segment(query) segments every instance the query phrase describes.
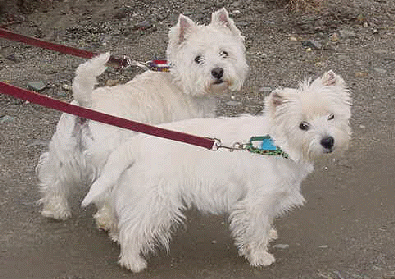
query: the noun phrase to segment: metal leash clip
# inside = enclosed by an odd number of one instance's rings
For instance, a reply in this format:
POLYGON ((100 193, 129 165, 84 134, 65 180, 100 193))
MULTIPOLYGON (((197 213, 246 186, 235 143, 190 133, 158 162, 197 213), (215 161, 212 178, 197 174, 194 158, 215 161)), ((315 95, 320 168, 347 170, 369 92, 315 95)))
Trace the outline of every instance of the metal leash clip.
POLYGON ((214 141, 214 143, 212 149, 214 151, 216 151, 220 149, 221 148, 226 149, 230 152, 232 152, 236 150, 246 150, 246 144, 245 144, 238 142, 233 143, 232 146, 227 146, 222 144, 221 140, 216 138, 207 138, 214 141))

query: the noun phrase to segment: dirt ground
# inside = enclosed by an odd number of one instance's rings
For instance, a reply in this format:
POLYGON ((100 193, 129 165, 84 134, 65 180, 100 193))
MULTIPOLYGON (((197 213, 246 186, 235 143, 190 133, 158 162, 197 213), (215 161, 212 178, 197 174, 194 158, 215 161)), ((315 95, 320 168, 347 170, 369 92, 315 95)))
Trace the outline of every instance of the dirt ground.
MULTIPOLYGON (((64 222, 57 222, 45 219, 39 213, 37 181, 34 170, 40 153, 46 149, 60 114, 0 94, 0 278, 51 278, 74 279, 103 278, 258 278, 288 279, 303 278, 345 279, 395 278, 395 192, 394 188, 395 144, 394 138, 395 118, 395 3, 391 0, 341 0, 329 1, 318 11, 290 12, 278 1, 251 0, 241 1, 223 1, 190 0, 186 1, 66 0, 35 0, 33 6, 26 6, 27 1, 0 0, 0 25, 9 24, 9 30, 55 42, 98 52, 110 51, 115 54, 126 54, 135 60, 144 61, 164 57, 168 28, 176 23, 178 13, 184 13, 200 23, 208 23, 212 11, 226 6, 245 37, 250 74, 243 91, 224 95, 219 99, 218 115, 235 115, 241 113, 258 113, 262 108, 264 94, 278 86, 294 86, 306 77, 316 77, 330 69, 341 75, 349 85, 353 96, 352 121, 353 135, 351 147, 342 157, 326 159, 316 164, 316 170, 303 184, 303 193, 307 201, 305 206, 275 221, 280 238, 270 247, 277 260, 271 267, 254 268, 238 255, 230 237, 225 216, 204 216, 194 211, 188 212, 186 224, 175 233, 169 253, 160 252, 150 258, 148 269, 137 275, 117 266, 119 247, 110 241, 106 234, 96 229, 92 218, 93 208, 84 211, 78 207, 86 189, 76 193, 72 218, 64 222)), ((85 60, 0 39, 0 80, 26 88, 28 82, 41 81, 48 85, 41 93, 63 100, 71 100, 70 87, 75 68, 85 60)), ((142 70, 133 68, 125 71, 109 71, 105 79, 127 81, 142 70)))

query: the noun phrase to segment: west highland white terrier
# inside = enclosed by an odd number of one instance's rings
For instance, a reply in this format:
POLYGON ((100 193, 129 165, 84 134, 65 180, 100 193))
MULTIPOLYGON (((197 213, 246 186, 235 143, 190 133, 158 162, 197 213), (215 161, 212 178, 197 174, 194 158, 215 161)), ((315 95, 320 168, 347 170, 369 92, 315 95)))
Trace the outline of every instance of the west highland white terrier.
POLYGON ((224 145, 247 140, 252 136, 270 136, 279 155, 262 155, 244 150, 237 150, 230 152, 223 148, 213 151, 181 143, 153 137, 141 134, 125 142, 112 153, 101 176, 92 186, 90 191, 83 201, 83 206, 99 201, 104 196, 111 195, 114 223, 109 235, 121 244, 120 264, 137 273, 146 268, 146 261, 144 257, 158 245, 169 247, 171 228, 185 219, 183 211, 193 206, 202 211, 216 214, 221 213, 229 213, 230 229, 240 255, 245 256, 252 266, 264 266, 272 264, 275 260, 268 250, 268 242, 278 236, 273 226, 273 219, 305 202, 301 192, 301 183, 307 175, 313 171, 313 160, 318 156, 346 149, 350 138, 350 130, 349 123, 351 102, 349 93, 342 78, 331 71, 312 82, 306 81, 297 89, 286 88, 273 91, 265 100, 264 114, 259 116, 243 116, 235 118, 192 119, 160 125, 160 127, 192 134, 222 139, 224 145))
MULTIPOLYGON (((244 39, 225 9, 221 9, 212 14, 210 25, 198 25, 186 16, 180 15, 176 26, 172 27, 169 32, 169 42, 167 50, 167 58, 171 65, 170 73, 148 71, 136 77, 131 81, 119 86, 94 88, 97 82, 96 77, 105 71, 105 66, 109 58, 109 54, 103 54, 79 66, 73 84, 74 99, 73 103, 109 114, 141 122, 154 124, 196 117, 213 117, 215 112, 215 96, 229 90, 240 90, 248 71, 245 56, 244 39)), ((42 154, 37 169, 43 205, 42 215, 56 219, 67 219, 71 214, 68 202, 68 197, 72 186, 80 185, 86 183, 91 184, 100 174, 102 167, 111 153, 127 138, 136 133, 91 121, 82 119, 72 115, 62 114, 49 146, 49 152, 42 154)), ((108 213, 104 204, 98 204, 99 210, 96 216, 98 226, 106 229, 108 213)))

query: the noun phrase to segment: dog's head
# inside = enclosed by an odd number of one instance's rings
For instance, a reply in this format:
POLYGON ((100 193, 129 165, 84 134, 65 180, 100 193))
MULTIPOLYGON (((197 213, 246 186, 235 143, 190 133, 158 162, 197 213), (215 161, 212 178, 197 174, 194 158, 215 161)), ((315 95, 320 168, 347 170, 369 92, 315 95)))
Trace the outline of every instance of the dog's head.
POLYGON ((206 26, 197 24, 184 15, 180 15, 176 26, 172 27, 169 33, 169 42, 167 52, 167 58, 171 65, 171 72, 175 80, 186 94, 197 95, 211 94, 221 93, 228 90, 240 90, 246 78, 248 70, 245 55, 244 39, 232 19, 228 17, 228 12, 223 8, 212 14, 212 18, 210 24, 206 26))
POLYGON ((272 132, 277 144, 290 154, 291 158, 298 160, 305 160, 309 161, 322 154, 328 154, 339 150, 343 150, 347 148, 351 133, 349 123, 351 102, 349 93, 342 78, 330 70, 312 83, 310 80, 300 85, 299 89, 284 88, 273 91, 265 100, 265 114, 270 120, 272 132))

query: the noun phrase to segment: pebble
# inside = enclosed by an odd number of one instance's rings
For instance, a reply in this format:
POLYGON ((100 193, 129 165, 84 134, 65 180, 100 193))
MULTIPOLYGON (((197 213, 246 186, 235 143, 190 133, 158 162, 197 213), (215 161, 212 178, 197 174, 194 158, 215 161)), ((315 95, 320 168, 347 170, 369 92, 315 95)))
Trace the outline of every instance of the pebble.
POLYGON ((47 86, 44 82, 40 81, 36 82, 28 82, 28 84, 27 85, 30 90, 39 91, 41 91, 47 87, 47 86))
POLYGON ((13 117, 6 115, 2 115, 4 116, 0 116, 0 123, 4 124, 5 123, 9 123, 13 121, 14 121, 14 117, 13 117))
POLYGON ((274 248, 284 250, 289 248, 289 245, 287 244, 277 244, 272 247, 274 248))
POLYGON ((382 68, 374 68, 375 71, 380 74, 386 74, 387 72, 388 71, 382 68))
POLYGON ((274 90, 270 87, 266 86, 263 86, 259 88, 259 92, 265 92, 269 93, 273 91, 274 90))
POLYGON ((121 82, 118 80, 114 80, 110 79, 106 81, 105 85, 108 86, 115 86, 119 84, 121 82))
POLYGON ((27 146, 29 147, 33 147, 38 146, 47 147, 49 142, 48 141, 38 140, 34 140, 34 141, 28 144, 27 146))
POLYGON ((355 75, 355 77, 367 77, 368 75, 368 73, 366 72, 356 72, 355 75))
POLYGON ((322 44, 314 40, 311 40, 307 41, 303 41, 301 42, 303 47, 306 48, 314 49, 318 50, 316 49, 320 49, 322 48, 322 44))
POLYGON ((63 90, 68 91, 72 91, 72 87, 71 86, 67 84, 63 84, 62 87, 63 90))
POLYGON ((356 37, 356 33, 354 31, 348 30, 343 30, 345 29, 341 30, 340 31, 340 36, 343 38, 354 38, 356 37))
POLYGON ((226 101, 226 105, 231 106, 236 106, 241 105, 241 102, 232 100, 227 102, 226 101))
POLYGON ((134 27, 134 29, 143 30, 145 30, 154 26, 148 21, 144 21, 137 23, 134 27))
POLYGON ((337 33, 333 33, 331 36, 331 41, 335 42, 339 41, 339 35, 337 33))

